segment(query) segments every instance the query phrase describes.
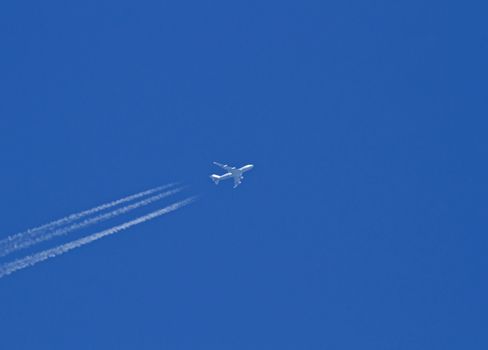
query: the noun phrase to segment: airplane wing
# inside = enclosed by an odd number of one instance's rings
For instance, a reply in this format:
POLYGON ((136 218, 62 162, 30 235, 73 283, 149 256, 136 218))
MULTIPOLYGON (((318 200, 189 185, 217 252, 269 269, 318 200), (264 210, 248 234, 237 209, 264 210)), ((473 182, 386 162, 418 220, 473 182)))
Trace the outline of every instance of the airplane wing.
POLYGON ((234 188, 236 188, 241 182, 241 178, 236 176, 234 178, 234 188))
POLYGON ((235 167, 230 167, 232 166, 222 164, 217 162, 214 162, 212 163, 222 168, 227 171, 230 171, 235 169, 235 167))

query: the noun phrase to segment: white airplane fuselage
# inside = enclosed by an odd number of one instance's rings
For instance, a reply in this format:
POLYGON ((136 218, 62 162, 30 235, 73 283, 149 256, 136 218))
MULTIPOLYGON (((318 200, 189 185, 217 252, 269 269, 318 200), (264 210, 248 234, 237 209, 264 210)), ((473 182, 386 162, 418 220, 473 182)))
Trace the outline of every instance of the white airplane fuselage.
POLYGON ((224 174, 219 176, 220 175, 213 174, 210 176, 213 181, 218 185, 219 181, 226 180, 232 178, 234 179, 234 188, 238 186, 243 178, 243 173, 244 173, 252 169, 253 169, 254 165, 253 164, 249 164, 239 168, 230 168, 229 166, 228 172, 224 174))

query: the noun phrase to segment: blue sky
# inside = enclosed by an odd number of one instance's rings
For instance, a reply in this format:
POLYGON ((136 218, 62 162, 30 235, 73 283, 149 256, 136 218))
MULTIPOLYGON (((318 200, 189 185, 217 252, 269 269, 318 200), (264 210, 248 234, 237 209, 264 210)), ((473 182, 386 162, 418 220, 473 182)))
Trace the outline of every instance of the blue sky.
POLYGON ((0 5, 0 121, 0 207, 2 214, 0 238, 72 213, 158 185, 178 181, 189 186, 181 196, 199 194, 198 202, 168 215, 1 279, 0 349, 438 349, 487 349, 487 183, 487 6, 480 1, 466 5, 452 1, 334 1, 141 1, 90 0, 81 2, 48 1, 4 2, 0 5), (236 191, 229 182, 214 187, 207 175, 216 171, 211 161, 256 165, 236 191))

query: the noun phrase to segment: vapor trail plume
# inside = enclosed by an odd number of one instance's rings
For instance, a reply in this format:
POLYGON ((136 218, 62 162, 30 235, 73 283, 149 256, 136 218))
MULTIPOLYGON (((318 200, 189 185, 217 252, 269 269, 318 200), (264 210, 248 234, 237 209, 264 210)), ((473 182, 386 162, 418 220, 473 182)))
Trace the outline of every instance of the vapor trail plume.
POLYGON ((48 230, 52 230, 63 225, 65 225, 89 215, 94 214, 103 210, 108 209, 113 207, 151 194, 171 187, 175 185, 175 182, 167 185, 157 187, 132 195, 107 203, 101 205, 87 210, 72 214, 57 220, 51 222, 7 237, 7 238, 0 240, 0 252, 5 250, 9 246, 28 237, 34 237, 48 230))
POLYGON ((175 189, 164 192, 146 199, 126 206, 101 215, 86 219, 78 223, 75 223, 69 226, 63 227, 53 231, 43 232, 35 237, 27 236, 22 239, 17 239, 16 241, 6 245, 2 248, 0 248, 0 258, 13 252, 53 238, 59 236, 64 235, 75 230, 80 229, 107 220, 134 210, 140 207, 145 206, 181 191, 184 188, 180 187, 175 189))
POLYGON ((18 270, 34 265, 47 259, 56 257, 67 252, 95 241, 102 238, 127 229, 131 227, 153 219, 176 210, 189 204, 195 201, 196 197, 191 197, 173 204, 135 219, 80 239, 31 255, 0 266, 0 278, 8 275, 18 270))

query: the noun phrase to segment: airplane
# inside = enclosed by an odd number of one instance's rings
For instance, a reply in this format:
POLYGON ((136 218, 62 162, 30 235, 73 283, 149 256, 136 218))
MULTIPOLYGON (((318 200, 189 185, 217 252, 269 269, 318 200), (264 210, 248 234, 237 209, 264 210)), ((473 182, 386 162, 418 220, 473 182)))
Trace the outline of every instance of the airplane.
POLYGON ((224 169, 224 170, 228 172, 221 176, 214 174, 210 175, 210 177, 217 185, 221 180, 225 180, 230 178, 234 178, 234 188, 236 188, 241 182, 243 178, 243 173, 248 171, 252 169, 255 165, 249 164, 244 166, 240 168, 233 167, 216 162, 212 163, 224 169))

